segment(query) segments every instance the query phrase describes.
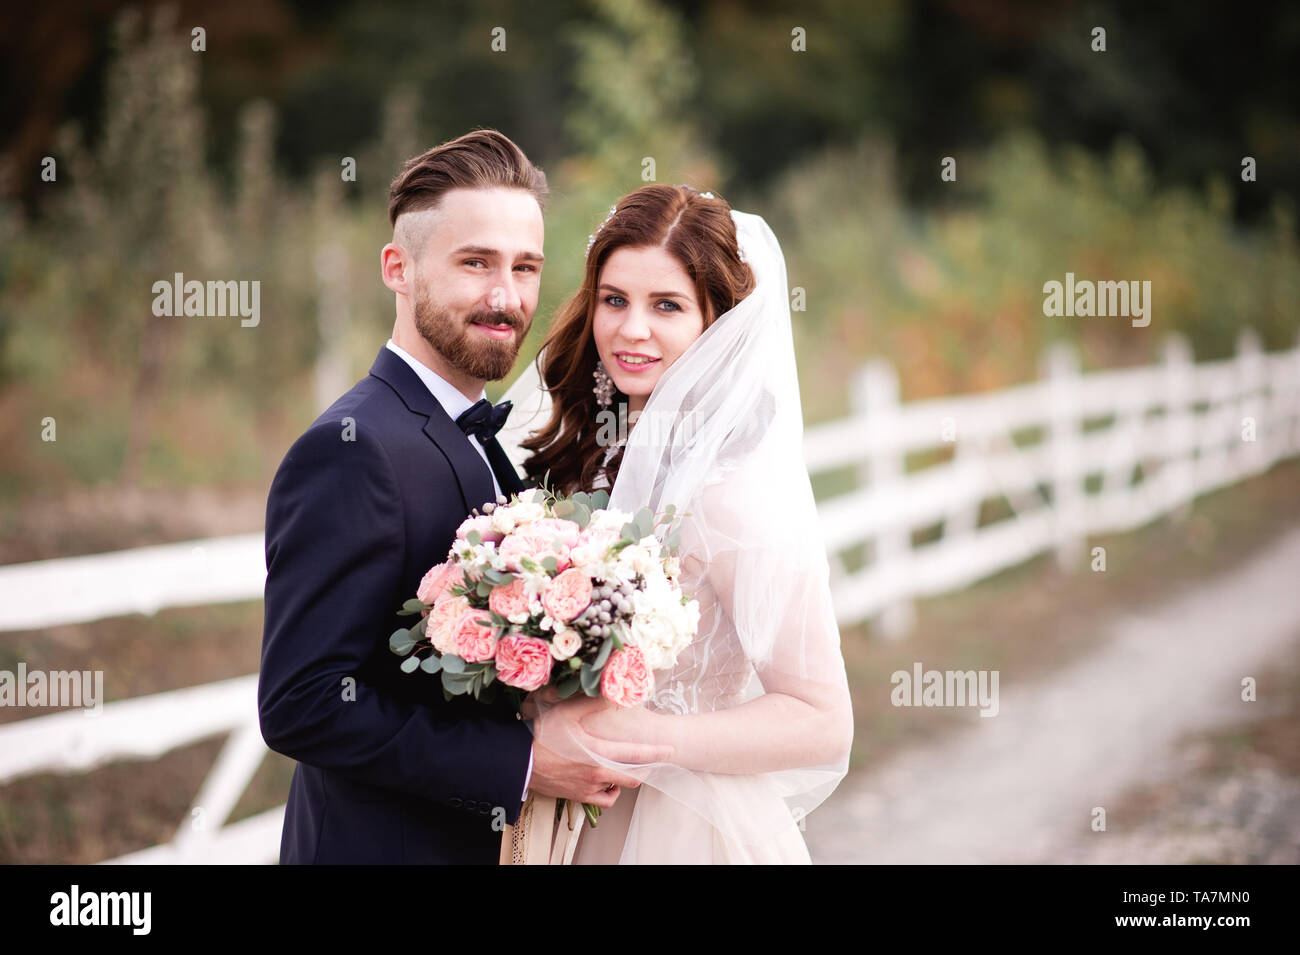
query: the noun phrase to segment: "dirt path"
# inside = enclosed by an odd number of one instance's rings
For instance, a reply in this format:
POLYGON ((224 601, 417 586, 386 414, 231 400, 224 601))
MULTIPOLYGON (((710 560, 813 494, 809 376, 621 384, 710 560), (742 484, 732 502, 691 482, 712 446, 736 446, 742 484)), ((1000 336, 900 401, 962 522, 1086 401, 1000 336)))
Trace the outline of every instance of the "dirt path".
POLYGON ((1098 650, 1038 685, 1000 684, 1000 714, 952 734, 933 746, 911 751, 885 765, 847 777, 832 798, 808 819, 806 835, 815 863, 1000 863, 1090 861, 1101 858, 1078 847, 1116 835, 1090 831, 1093 806, 1113 811, 1128 788, 1169 779, 1180 772, 1172 747, 1183 734, 1230 725, 1256 715, 1269 701, 1242 702, 1241 680, 1300 650, 1300 532, 1288 532, 1238 568, 1205 585, 1151 606, 1145 615, 1099 620, 1098 650))

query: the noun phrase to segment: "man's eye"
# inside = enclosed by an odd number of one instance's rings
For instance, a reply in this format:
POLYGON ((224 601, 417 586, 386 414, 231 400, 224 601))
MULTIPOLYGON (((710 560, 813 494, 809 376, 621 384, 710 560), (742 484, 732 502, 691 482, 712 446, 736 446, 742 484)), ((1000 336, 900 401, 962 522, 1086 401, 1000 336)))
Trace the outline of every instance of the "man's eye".
POLYGON ((466 260, 464 264, 474 266, 486 266, 482 259, 469 259, 471 260, 466 260))
POLYGON ((533 265, 521 265, 516 268, 526 272, 537 272, 537 267, 533 265))

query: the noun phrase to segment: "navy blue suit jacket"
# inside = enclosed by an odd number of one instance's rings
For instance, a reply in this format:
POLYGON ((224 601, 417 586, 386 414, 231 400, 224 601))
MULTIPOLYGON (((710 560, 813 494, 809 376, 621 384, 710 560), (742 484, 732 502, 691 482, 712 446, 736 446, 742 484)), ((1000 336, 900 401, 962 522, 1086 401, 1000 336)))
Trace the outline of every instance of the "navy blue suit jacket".
MULTIPOLYGON (((508 703, 482 704, 464 696, 445 701, 437 674, 403 673, 388 646, 389 635, 413 619, 395 615, 431 566, 445 559, 459 523, 496 495, 489 467, 411 368, 388 348, 382 348, 369 374, 323 413, 288 451, 272 483, 267 503, 265 619, 258 699, 261 730, 269 747, 298 761, 286 808, 280 859, 282 863, 496 863, 501 839, 500 823, 518 820, 533 736, 508 703)), ((524 487, 514 470, 497 478, 507 495, 524 487)))

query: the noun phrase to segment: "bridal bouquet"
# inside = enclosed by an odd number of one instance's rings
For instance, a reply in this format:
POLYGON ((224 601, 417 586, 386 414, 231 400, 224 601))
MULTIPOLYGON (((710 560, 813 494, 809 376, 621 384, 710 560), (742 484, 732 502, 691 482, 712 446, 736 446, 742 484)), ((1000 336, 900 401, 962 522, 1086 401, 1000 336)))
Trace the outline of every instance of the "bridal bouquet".
MULTIPOLYGON (((645 507, 632 516, 609 508, 607 491, 560 498, 536 488, 514 495, 507 505, 488 504, 461 523, 446 560, 430 569, 399 614, 422 617, 413 627, 396 630, 388 642, 405 672, 440 674, 444 697, 470 694, 486 702, 501 688, 521 704, 526 693, 553 685, 561 699, 577 694, 600 695, 622 707, 638 706, 653 694, 653 670, 670 667, 697 633, 699 603, 685 596, 678 585, 677 532, 673 527, 674 507, 658 517, 645 507), (654 532, 665 523, 664 543, 654 532)), ((589 821, 596 826, 600 808, 584 805, 589 821)))
POLYGON ((473 694, 476 699, 488 700, 501 688, 521 702, 525 694, 551 684, 562 699, 577 693, 600 695, 622 707, 638 706, 653 693, 653 670, 669 667, 697 633, 699 602, 687 599, 678 586, 677 534, 671 505, 660 518, 644 507, 634 516, 607 508, 608 492, 559 497, 540 489, 529 489, 502 506, 489 503, 462 522, 446 560, 430 569, 400 614, 422 617, 414 626, 393 632, 389 644, 405 671, 440 674, 444 696, 473 694), (654 532, 660 523, 666 525, 663 543, 654 532))

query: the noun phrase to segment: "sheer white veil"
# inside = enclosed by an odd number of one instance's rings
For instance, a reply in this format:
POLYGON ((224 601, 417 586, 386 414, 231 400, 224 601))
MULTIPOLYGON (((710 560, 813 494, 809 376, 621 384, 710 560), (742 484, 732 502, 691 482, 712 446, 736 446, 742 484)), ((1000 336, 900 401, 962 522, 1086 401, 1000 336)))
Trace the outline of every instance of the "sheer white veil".
MULTIPOLYGON (((709 720, 697 721, 701 731, 721 735, 709 741, 718 758, 706 768, 660 763, 638 766, 613 763, 587 751, 592 760, 643 780, 621 861, 647 861, 675 841, 677 853, 700 852, 687 832, 674 834, 666 811, 661 823, 647 815, 649 789, 721 831, 733 857, 764 858, 762 847, 783 836, 834 789, 847 771, 852 711, 829 583, 828 563, 803 452, 803 426, 784 258, 774 233, 760 216, 733 211, 741 255, 756 274, 754 291, 706 329, 661 376, 630 433, 609 504, 630 513, 645 505, 659 513, 672 503, 681 517, 680 551, 682 590, 701 601, 700 633, 672 668, 655 672, 656 693, 648 708, 665 713, 706 713, 741 705, 764 693, 782 694, 836 716, 834 737, 776 741, 766 750, 709 720)), ((499 439, 518 466, 529 455, 518 444, 550 418, 550 401, 531 362, 505 396, 516 405, 499 439)), ((750 734, 765 725, 756 717, 750 734)))

